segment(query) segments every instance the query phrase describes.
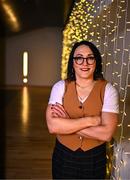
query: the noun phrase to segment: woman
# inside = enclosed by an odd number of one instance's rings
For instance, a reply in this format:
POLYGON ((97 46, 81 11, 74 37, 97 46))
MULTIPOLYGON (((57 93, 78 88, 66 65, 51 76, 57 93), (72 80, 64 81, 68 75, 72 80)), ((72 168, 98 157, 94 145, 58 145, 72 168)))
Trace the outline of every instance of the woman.
POLYGON ((116 129, 118 118, 119 109, 118 100, 118 94, 115 88, 103 78, 102 71, 102 61, 100 53, 96 46, 90 42, 86 41, 82 41, 76 43, 73 47, 69 57, 67 79, 59 81, 53 86, 50 97, 46 113, 47 124, 48 126, 49 132, 56 135, 56 142, 53 154, 52 161, 52 173, 53 179, 104 179, 106 174, 106 142, 110 141, 116 129))

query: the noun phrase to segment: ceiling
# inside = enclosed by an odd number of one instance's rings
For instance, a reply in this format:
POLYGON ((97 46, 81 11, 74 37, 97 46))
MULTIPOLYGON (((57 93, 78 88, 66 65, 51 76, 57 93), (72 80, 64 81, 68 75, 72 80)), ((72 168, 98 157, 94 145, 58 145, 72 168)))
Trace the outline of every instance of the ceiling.
POLYGON ((67 18, 70 12, 74 2, 74 0, 0 0, 0 35, 9 36, 15 35, 19 33, 24 33, 22 32, 30 31, 34 29, 46 27, 56 27, 54 26, 60 27, 64 27, 67 20, 67 18))

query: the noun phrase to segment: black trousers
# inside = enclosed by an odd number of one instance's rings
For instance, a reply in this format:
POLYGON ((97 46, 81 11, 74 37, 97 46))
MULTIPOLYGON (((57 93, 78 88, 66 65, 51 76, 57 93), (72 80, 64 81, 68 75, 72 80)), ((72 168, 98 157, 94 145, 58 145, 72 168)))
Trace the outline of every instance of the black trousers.
POLYGON ((69 149, 56 140, 56 142, 52 158, 52 175, 53 179, 101 179, 105 179, 106 173, 106 145, 105 143, 99 146, 87 151, 73 151, 69 149))

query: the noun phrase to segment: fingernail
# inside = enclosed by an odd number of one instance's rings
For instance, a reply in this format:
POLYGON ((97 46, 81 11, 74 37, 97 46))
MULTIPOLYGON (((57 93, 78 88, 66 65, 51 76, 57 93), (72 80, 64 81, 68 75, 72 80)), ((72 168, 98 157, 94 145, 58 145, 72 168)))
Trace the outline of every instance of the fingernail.
POLYGON ((51 109, 53 109, 54 105, 53 106, 52 104, 51 109))

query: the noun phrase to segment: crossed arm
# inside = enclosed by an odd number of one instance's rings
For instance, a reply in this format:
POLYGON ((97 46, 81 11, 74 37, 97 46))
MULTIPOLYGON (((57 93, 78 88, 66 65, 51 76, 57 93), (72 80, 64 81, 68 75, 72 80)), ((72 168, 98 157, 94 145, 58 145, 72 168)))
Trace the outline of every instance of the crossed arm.
POLYGON ((47 125, 50 133, 57 134, 70 134, 75 133, 79 131, 88 127, 95 126, 97 126, 100 122, 101 121, 99 116, 92 117, 88 117, 73 119, 70 120, 70 118, 68 114, 65 111, 62 105, 58 104, 56 105, 48 105, 46 112, 46 115, 47 125))
POLYGON ((114 113, 102 112, 101 116, 94 116, 79 118, 70 120, 70 118, 64 109, 65 108, 61 105, 57 103, 56 105, 48 105, 47 109, 46 114, 47 125, 50 133, 57 134, 69 134, 76 133, 84 137, 96 139, 106 141, 110 141, 116 129, 118 120, 118 114, 114 113))

